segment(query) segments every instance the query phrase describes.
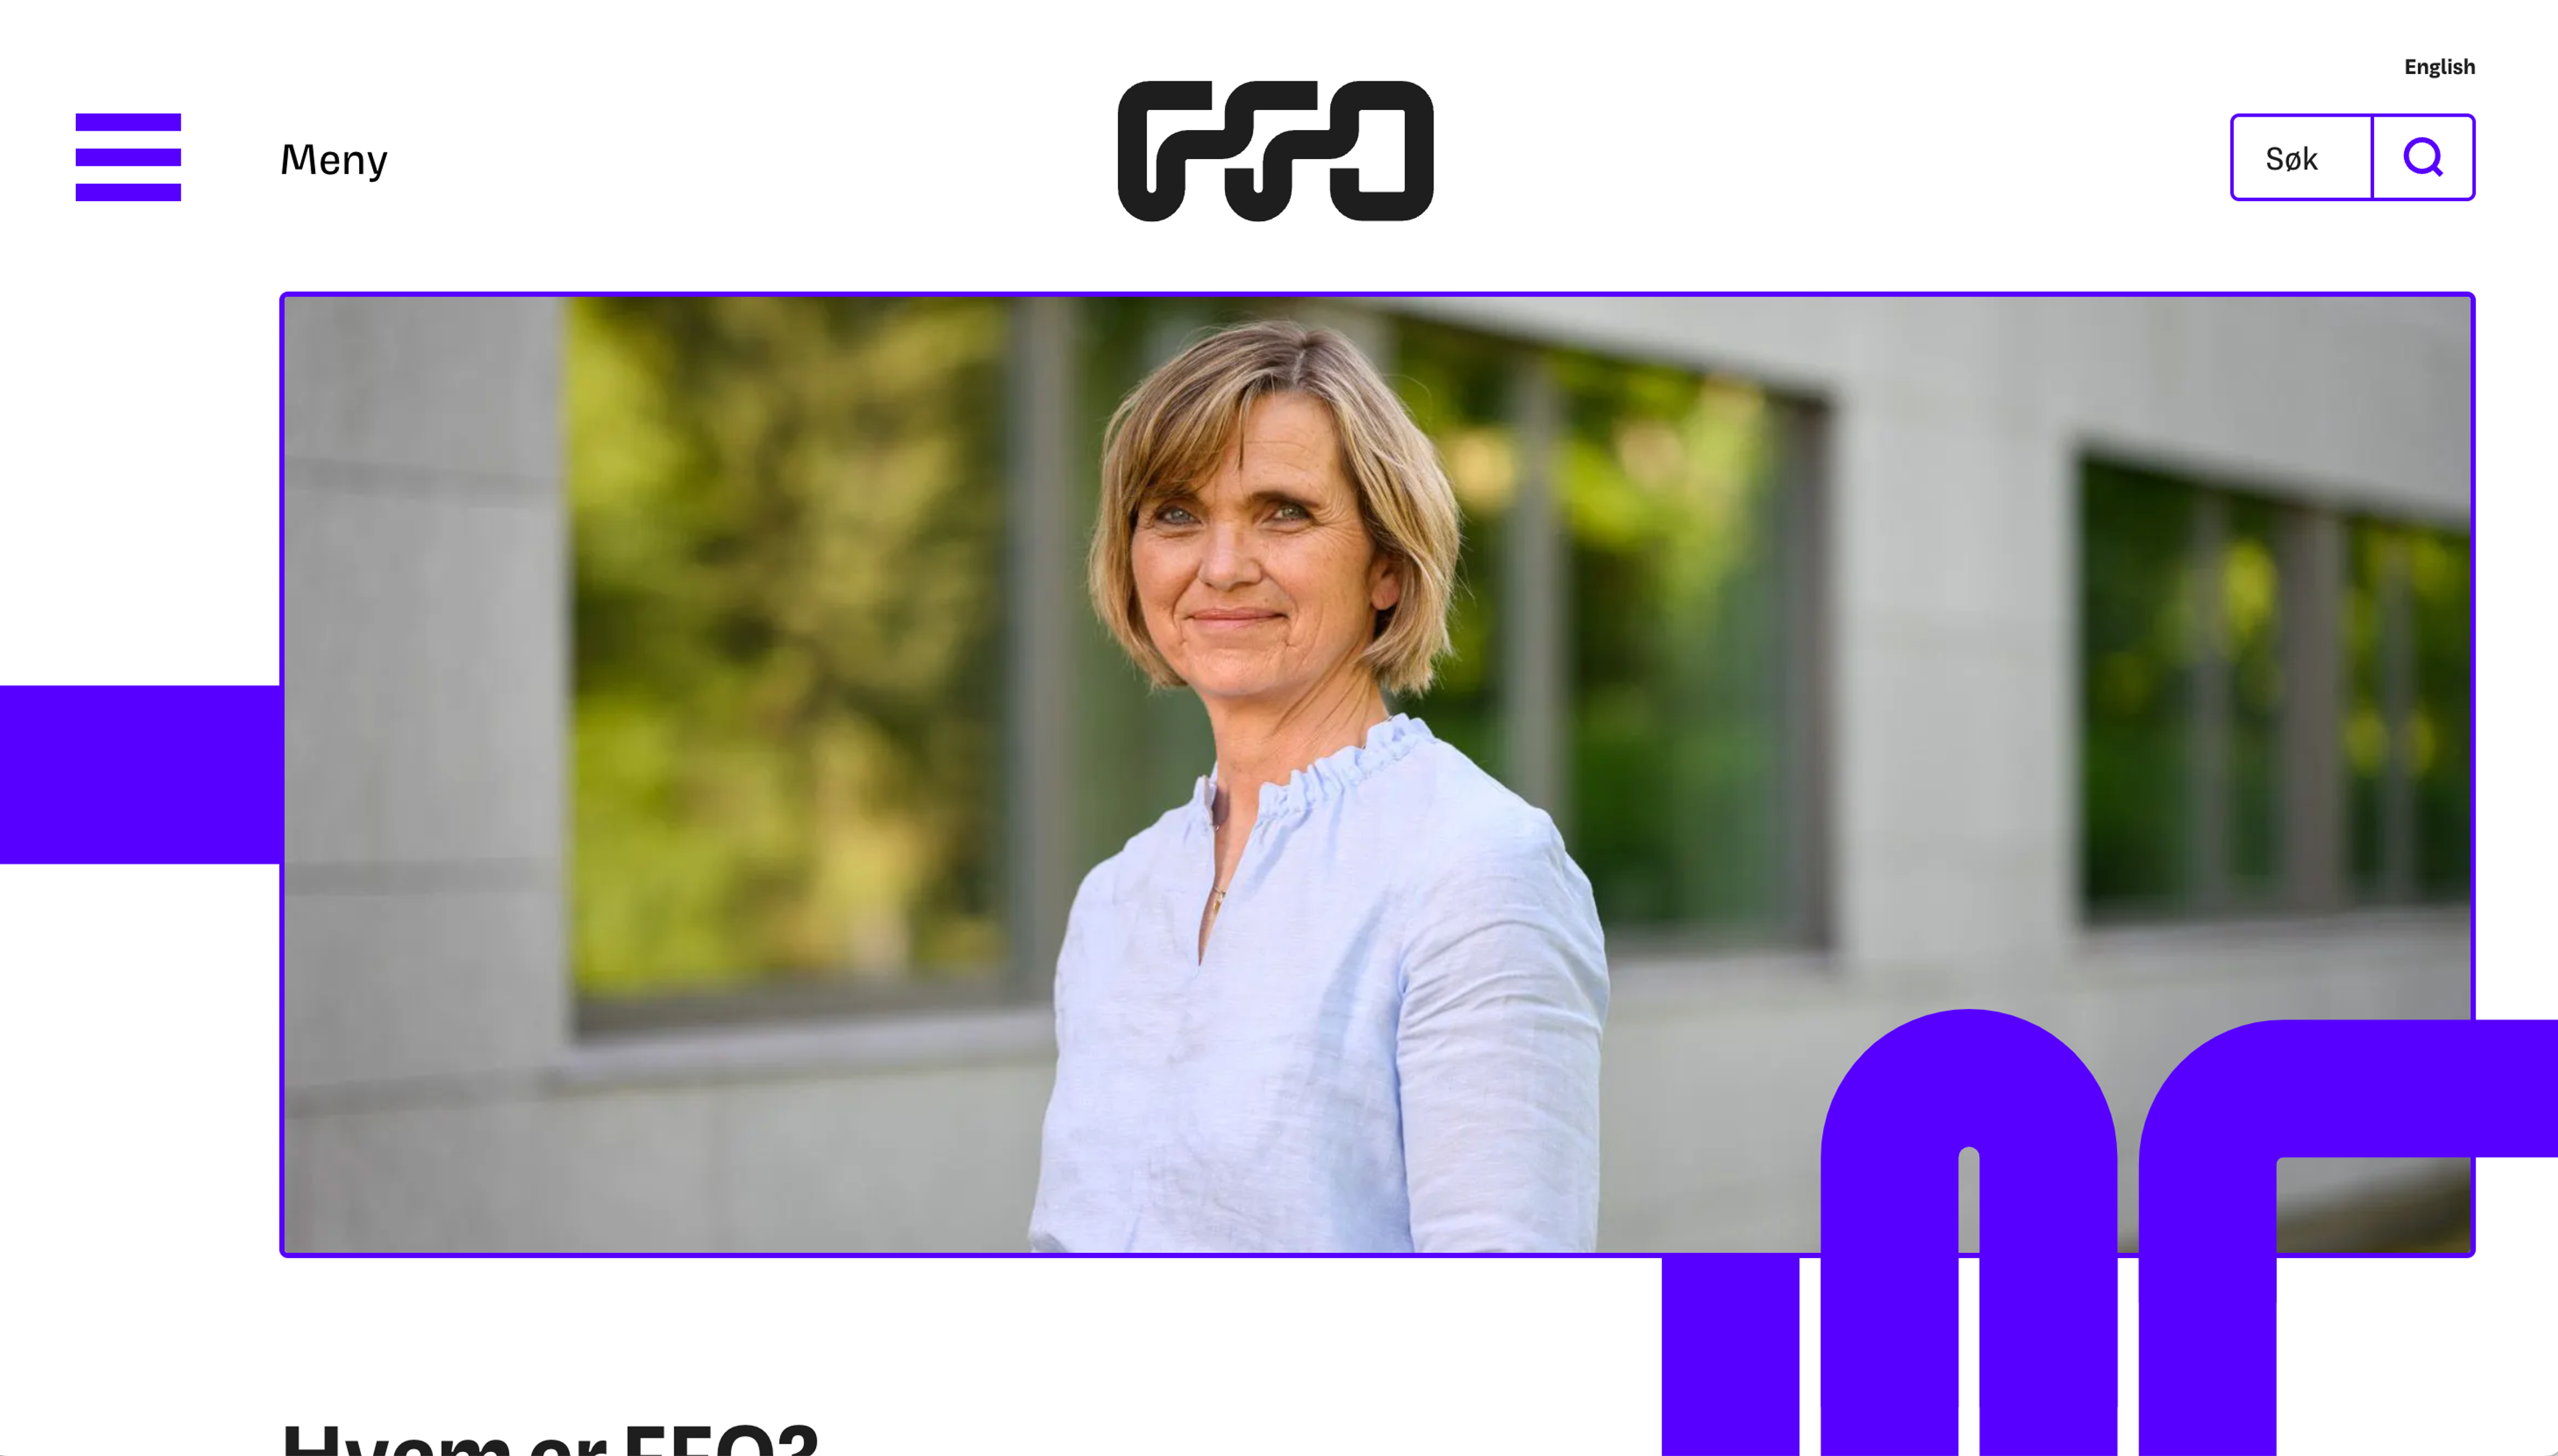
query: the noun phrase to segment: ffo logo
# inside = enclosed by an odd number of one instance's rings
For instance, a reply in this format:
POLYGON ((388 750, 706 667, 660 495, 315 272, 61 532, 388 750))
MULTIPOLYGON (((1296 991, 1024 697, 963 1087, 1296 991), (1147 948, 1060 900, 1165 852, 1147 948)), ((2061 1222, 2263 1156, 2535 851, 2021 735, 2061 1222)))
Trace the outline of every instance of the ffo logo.
MULTIPOLYGON (((1360 112, 1397 111, 1404 116, 1404 178, 1400 191, 1362 191, 1357 168, 1331 168, 1331 196, 1335 209, 1353 221, 1401 221, 1416 218, 1431 205, 1434 186, 1434 113, 1430 96, 1417 84, 1406 81, 1354 81, 1340 86, 1333 95, 1327 129, 1285 131, 1269 139, 1262 151, 1261 186, 1255 187, 1252 167, 1226 168, 1226 201, 1238 216, 1253 222, 1274 219, 1290 205, 1295 161, 1344 158, 1358 141, 1360 112)), ((1311 111, 1319 106, 1318 85, 1311 81, 1253 81, 1236 85, 1226 99, 1223 128, 1183 130, 1169 135, 1155 152, 1153 187, 1148 187, 1147 120, 1154 111, 1208 111, 1214 103, 1210 81, 1138 81, 1123 94, 1118 107, 1118 195, 1124 209, 1140 221, 1162 221, 1178 212, 1184 201, 1188 162, 1237 157, 1250 143, 1259 111, 1311 111)))

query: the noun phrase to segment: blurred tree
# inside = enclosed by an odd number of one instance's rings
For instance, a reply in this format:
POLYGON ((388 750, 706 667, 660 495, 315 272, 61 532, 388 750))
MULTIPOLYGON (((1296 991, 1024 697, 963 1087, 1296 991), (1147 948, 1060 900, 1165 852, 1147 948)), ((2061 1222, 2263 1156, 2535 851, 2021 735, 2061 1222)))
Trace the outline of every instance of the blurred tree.
POLYGON ((2428 898, 2467 899, 2472 889, 2473 732, 2473 671, 2471 543, 2466 537, 2446 532, 2412 532, 2408 576, 2413 621, 2414 702, 2405 735, 2407 761, 2417 786, 2416 874, 2418 893, 2428 898))
POLYGON ((2180 906, 2199 894, 2195 863, 2193 701, 2202 667, 2197 613, 2203 600, 2194 564, 2197 501, 2194 491, 2172 481, 2093 460, 2083 466, 2081 503, 2082 874, 2086 901, 2100 913, 2180 906))
POLYGON ((2470 542, 2456 534, 2373 520, 2351 524, 2346 619, 2351 696, 2344 732, 2348 775, 2353 884, 2359 898, 2378 902, 2466 898, 2471 889, 2472 688, 2470 542))
POLYGON ((932 976, 990 968, 1004 956, 997 822, 1003 487, 999 429, 1006 315, 1001 302, 757 298, 576 300, 570 311, 567 393, 575 612, 575 966, 580 993, 602 998, 722 990, 779 979, 932 976))
POLYGON ((1792 801, 1787 755, 1799 725, 1788 722, 1787 673, 1798 669, 1782 615, 1787 594, 1776 405, 1745 382, 1570 354, 1555 361, 1564 409, 1558 487, 1569 541, 1569 836, 1610 926, 1675 926, 1746 939, 1780 939, 1797 928, 1799 886, 1790 873, 1801 805, 1792 801))

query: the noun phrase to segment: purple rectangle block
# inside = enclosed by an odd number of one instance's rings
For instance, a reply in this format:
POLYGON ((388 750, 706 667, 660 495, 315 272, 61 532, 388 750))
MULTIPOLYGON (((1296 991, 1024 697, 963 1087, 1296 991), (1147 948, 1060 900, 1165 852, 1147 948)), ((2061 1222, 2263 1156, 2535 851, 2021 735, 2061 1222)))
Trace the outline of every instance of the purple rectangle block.
POLYGON ((181 200, 181 183, 76 183, 75 188, 75 202, 176 202, 181 200))
POLYGON ((0 864, 281 863, 284 843, 283 701, 281 687, 99 686, 95 687, 0 687, 0 864))
POLYGON ((181 129, 181 114, 172 112, 108 112, 104 113, 75 113, 75 131, 177 131, 181 129))
POLYGON ((1790 1456, 1799 1451, 1799 1255, 1754 1253, 1680 1253, 1662 1258, 1662 1447, 1664 1456, 1790 1456))
POLYGON ((75 166, 161 166, 173 167, 181 165, 181 148, 76 148, 75 153, 75 166))

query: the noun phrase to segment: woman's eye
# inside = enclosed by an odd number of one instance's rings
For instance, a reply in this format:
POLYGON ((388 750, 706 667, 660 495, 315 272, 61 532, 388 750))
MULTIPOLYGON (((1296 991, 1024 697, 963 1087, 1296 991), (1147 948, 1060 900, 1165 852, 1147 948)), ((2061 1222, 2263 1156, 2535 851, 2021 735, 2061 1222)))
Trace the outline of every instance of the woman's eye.
POLYGON ((1171 525, 1188 525, 1196 522, 1196 517, 1185 508, 1175 505, 1166 505, 1159 508, 1155 513, 1156 520, 1161 523, 1171 525))
POLYGON ((1275 517, 1282 520, 1302 520, 1311 519, 1311 513, 1303 504, 1291 502, 1282 502, 1273 509, 1275 517))

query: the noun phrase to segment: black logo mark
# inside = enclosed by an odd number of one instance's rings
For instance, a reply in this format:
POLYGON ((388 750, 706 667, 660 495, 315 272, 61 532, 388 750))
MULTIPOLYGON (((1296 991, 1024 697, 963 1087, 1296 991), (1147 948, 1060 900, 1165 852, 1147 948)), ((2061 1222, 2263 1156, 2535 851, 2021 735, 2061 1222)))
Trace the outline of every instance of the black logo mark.
MULTIPOLYGON (((1345 218, 1368 222, 1415 219, 1431 205, 1434 187, 1434 111, 1424 88, 1409 81, 1355 81, 1339 86, 1332 99, 1328 129, 1286 131, 1270 139, 1264 149, 1261 186, 1256 189, 1251 167, 1225 168, 1226 197, 1234 213, 1250 221, 1267 221, 1279 216, 1291 203, 1294 162, 1343 158, 1356 145, 1361 111, 1399 111, 1405 116, 1403 189, 1373 193, 1360 189, 1358 168, 1331 168, 1330 187, 1334 206, 1345 218)), ((1118 114, 1118 194, 1124 210, 1142 221, 1160 221, 1173 216, 1184 203, 1187 165, 1191 160, 1237 157, 1251 141, 1257 112, 1314 110, 1319 104, 1318 85, 1311 81, 1254 81, 1237 84, 1228 96, 1221 130, 1183 130, 1166 137, 1155 155, 1154 187, 1147 187, 1147 119, 1156 110, 1210 110, 1214 99, 1210 81, 1139 81, 1122 94, 1118 114)))

